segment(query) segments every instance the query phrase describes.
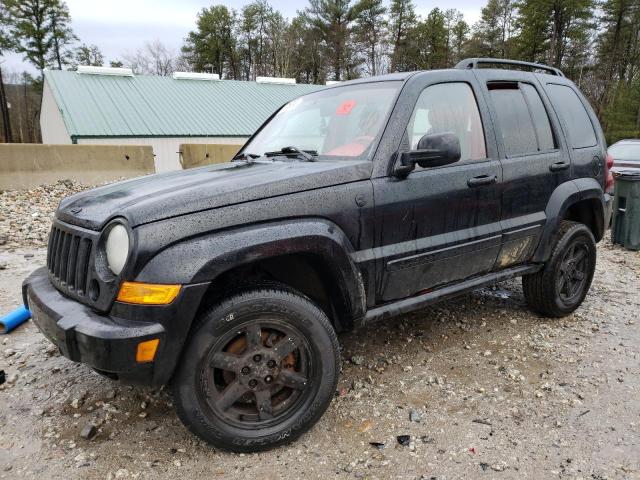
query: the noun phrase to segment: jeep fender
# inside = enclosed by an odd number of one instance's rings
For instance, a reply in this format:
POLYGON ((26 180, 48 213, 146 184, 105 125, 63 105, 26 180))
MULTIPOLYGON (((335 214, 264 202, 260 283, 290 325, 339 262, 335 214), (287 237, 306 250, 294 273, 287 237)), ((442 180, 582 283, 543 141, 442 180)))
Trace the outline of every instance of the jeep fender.
POLYGON ((187 284, 209 282, 228 270, 269 258, 298 253, 311 254, 321 258, 325 262, 327 269, 338 284, 344 298, 346 307, 354 320, 364 316, 366 309, 366 295, 362 276, 350 257, 354 249, 345 233, 335 223, 322 219, 300 219, 283 222, 270 222, 231 230, 212 233, 189 239, 171 246, 154 256, 141 270, 135 280, 141 282, 187 284))
POLYGON ((553 192, 545 210, 547 221, 538 246, 533 257, 533 262, 544 262, 549 259, 553 248, 555 238, 561 223, 570 207, 576 203, 588 199, 596 199, 597 208, 594 213, 596 222, 594 235, 597 241, 602 238, 604 231, 604 223, 605 202, 602 187, 595 178, 582 178, 560 184, 553 192))

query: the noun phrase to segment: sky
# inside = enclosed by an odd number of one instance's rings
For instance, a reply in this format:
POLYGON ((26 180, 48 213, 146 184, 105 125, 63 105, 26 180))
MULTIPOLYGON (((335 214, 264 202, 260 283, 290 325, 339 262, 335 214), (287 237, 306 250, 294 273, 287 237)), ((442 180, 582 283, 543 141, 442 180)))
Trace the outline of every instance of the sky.
MULTIPOLYGON (((106 62, 120 58, 125 54, 134 52, 148 41, 158 39, 175 52, 179 52, 183 39, 195 26, 196 15, 202 8, 221 3, 238 10, 251 0, 107 0, 66 0, 72 19, 72 28, 82 43, 97 45, 104 54, 106 62)), ((440 2, 432 0, 414 0, 417 12, 424 17, 433 8, 438 7, 442 9, 455 8, 463 13, 467 22, 471 25, 480 18, 480 10, 487 0, 458 0, 454 2, 440 2)), ((270 0, 270 4, 288 18, 295 16, 296 11, 304 9, 309 3, 305 0, 270 0)), ((10 72, 20 72, 26 70, 34 74, 34 69, 23 61, 20 55, 13 54, 4 57, 3 70, 10 72)))

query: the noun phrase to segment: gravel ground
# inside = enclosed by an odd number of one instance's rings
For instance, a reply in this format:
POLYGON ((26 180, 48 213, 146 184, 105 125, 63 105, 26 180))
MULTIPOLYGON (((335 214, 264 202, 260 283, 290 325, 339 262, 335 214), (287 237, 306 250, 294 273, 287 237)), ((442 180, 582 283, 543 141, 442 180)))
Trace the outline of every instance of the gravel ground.
MULTIPOLYGON (((274 478, 523 479, 640 479, 640 332, 638 328, 640 255, 611 246, 608 239, 599 245, 597 274, 586 302, 575 314, 560 320, 543 320, 525 309, 519 280, 503 283, 383 324, 340 336, 343 360, 341 381, 335 399, 319 423, 294 444, 261 454, 231 454, 215 450, 191 435, 177 419, 167 390, 119 385, 61 357, 30 321, 0 340, 0 369, 5 370, 8 382, 0 386, 0 478, 104 479, 129 478, 274 478), (83 437, 83 431, 96 435, 90 440, 83 437)), ((45 249, 28 247, 42 241, 40 234, 31 237, 13 237, 0 247, 0 312, 5 312, 19 304, 20 280, 45 261, 45 249)), ((3 219, 0 235, 7 234, 3 219)))
POLYGON ((92 187, 65 178, 51 185, 43 185, 31 190, 14 190, 0 191, 0 248, 10 249, 27 246, 46 247, 47 240, 53 215, 60 201, 67 196, 92 187))

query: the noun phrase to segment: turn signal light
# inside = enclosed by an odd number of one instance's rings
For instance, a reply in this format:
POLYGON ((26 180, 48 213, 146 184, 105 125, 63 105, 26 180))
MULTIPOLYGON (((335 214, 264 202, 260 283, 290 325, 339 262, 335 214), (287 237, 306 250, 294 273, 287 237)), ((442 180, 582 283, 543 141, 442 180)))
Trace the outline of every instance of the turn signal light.
POLYGON ((163 305, 170 304, 176 298, 180 291, 181 285, 157 284, 152 284, 133 282, 123 282, 121 286, 117 297, 117 301, 126 303, 148 305, 163 305))
POLYGON ((145 341, 138 344, 137 348, 136 357, 136 362, 141 363, 150 362, 154 360, 158 345, 159 345, 159 339, 153 339, 145 341))

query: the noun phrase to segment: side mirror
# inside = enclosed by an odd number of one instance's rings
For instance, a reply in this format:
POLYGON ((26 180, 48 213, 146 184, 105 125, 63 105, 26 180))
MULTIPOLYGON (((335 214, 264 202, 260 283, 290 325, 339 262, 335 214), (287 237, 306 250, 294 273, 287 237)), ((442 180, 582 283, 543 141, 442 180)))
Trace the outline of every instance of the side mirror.
POLYGON ((448 132, 444 133, 428 134, 423 136, 418 143, 418 149, 406 152, 400 154, 395 166, 394 173, 398 176, 405 176, 415 169, 416 164, 423 168, 427 168, 447 165, 459 161, 461 157, 460 143, 456 134, 448 132))

